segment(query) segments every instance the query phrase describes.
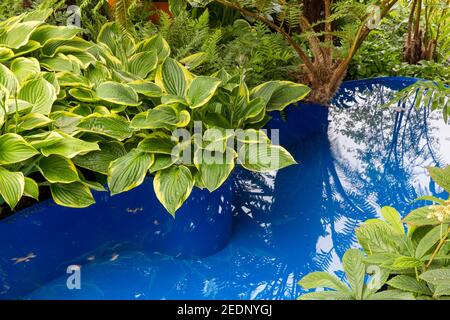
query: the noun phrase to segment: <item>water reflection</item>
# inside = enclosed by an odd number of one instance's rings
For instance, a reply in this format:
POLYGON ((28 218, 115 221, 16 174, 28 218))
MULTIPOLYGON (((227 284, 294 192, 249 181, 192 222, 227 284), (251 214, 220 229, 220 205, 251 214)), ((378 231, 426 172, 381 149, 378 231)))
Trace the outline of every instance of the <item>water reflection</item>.
MULTIPOLYGON (((263 174, 256 174, 240 171, 234 180, 236 199, 234 205, 235 217, 233 238, 227 247, 215 255, 195 261, 174 259, 148 252, 125 251, 114 261, 97 261, 82 267, 86 289, 75 293, 65 290, 62 284, 65 279, 58 279, 30 295, 29 298, 55 298, 192 299, 294 299, 301 293, 297 281, 308 271, 324 270, 340 274, 340 258, 347 249, 355 245, 354 230, 361 222, 378 216, 379 208, 384 205, 392 205, 403 213, 420 204, 412 201, 419 196, 427 194, 442 195, 426 174, 425 167, 431 165, 441 166, 450 163, 450 130, 443 122, 439 114, 429 114, 429 109, 423 107, 418 110, 414 108, 414 99, 388 109, 380 108, 394 91, 409 84, 405 81, 378 80, 370 82, 352 82, 344 86, 334 103, 335 108, 330 111, 328 129, 301 138, 301 126, 296 139, 293 134, 284 142, 299 164, 278 172, 263 174)), ((289 127, 281 125, 281 134, 289 127)))

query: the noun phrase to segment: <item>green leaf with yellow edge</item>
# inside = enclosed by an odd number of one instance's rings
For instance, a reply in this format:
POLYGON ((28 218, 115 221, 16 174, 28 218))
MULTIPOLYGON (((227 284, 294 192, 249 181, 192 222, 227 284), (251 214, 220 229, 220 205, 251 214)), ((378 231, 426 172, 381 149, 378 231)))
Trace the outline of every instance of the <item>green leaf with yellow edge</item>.
POLYGON ((102 135, 121 141, 131 137, 134 131, 131 129, 129 121, 122 117, 114 115, 102 115, 94 114, 89 116, 85 117, 79 122, 77 127, 81 131, 94 133, 102 135))
POLYGON ((142 184, 148 171, 154 160, 153 154, 143 152, 135 149, 127 154, 111 162, 108 173, 108 185, 112 195, 128 191, 142 184))
POLYGON ((174 166, 157 172, 154 179, 154 189, 157 197, 162 204, 171 215, 175 217, 175 212, 179 209, 189 196, 194 185, 194 179, 190 170, 181 164, 180 166, 174 166))
POLYGON ((203 76, 199 76, 194 79, 190 84, 187 90, 186 98, 189 105, 191 109, 199 108, 207 104, 214 95, 217 89, 221 83, 221 80, 211 77, 203 76))
POLYGON ((34 148, 20 136, 12 133, 8 133, 0 136, 0 165, 7 165, 22 162, 40 153, 34 148))
POLYGON ((84 184, 80 182, 75 182, 67 184, 51 184, 50 188, 51 190, 52 197, 56 204, 66 207, 77 208, 85 208, 95 203, 95 200, 89 188, 84 184))
POLYGON ((39 187, 37 183, 32 179, 28 177, 25 177, 25 182, 24 193, 23 195, 34 199, 37 200, 39 200, 39 187))
POLYGON ((103 83, 98 86, 96 92, 97 92, 97 96, 101 99, 115 104, 132 106, 136 106, 140 105, 138 94, 129 86, 125 84, 120 83, 116 82, 108 81, 103 83))
POLYGON ((0 166, 0 194, 7 204, 9 205, 11 209, 14 209, 22 197, 24 193, 25 183, 24 176, 22 172, 11 172, 4 168, 0 166))
POLYGON ((74 182, 79 181, 79 177, 75 166, 72 161, 64 157, 55 155, 52 155, 48 157, 44 157, 39 160, 38 165, 39 170, 46 180, 52 183, 70 183, 74 182))

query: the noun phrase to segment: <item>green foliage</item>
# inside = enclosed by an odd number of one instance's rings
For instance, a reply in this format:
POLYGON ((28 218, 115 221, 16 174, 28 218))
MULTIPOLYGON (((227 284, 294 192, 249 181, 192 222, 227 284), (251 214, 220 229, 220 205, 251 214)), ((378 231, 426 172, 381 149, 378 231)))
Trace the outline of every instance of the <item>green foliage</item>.
MULTIPOLYGON (((361 300, 402 299, 450 299, 450 199, 441 199, 427 196, 419 199, 435 202, 434 204, 413 210, 402 220, 399 213, 393 208, 385 207, 380 210, 384 220, 376 219, 368 220, 356 229, 356 236, 363 250, 351 249, 347 251, 342 260, 343 266, 347 281, 343 282, 334 276, 325 272, 313 272, 301 279, 299 283, 304 289, 326 288, 326 291, 317 291, 304 294, 300 299, 352 299, 361 300), (372 275, 370 281, 366 282, 365 277, 372 275)), ((442 169, 436 168, 428 168, 429 173, 435 182, 444 188, 447 192, 450 191, 450 166, 442 169)))
MULTIPOLYGON (((272 81, 252 89, 247 88, 243 75, 232 76, 223 70, 209 76, 197 76, 176 60, 169 57, 171 50, 166 40, 157 34, 140 41, 128 34, 124 36, 122 27, 110 21, 101 28, 95 43, 78 37, 82 29, 44 24, 45 19, 52 13, 48 10, 41 10, 15 17, 0 23, 0 156, 0 204, 6 203, 13 210, 24 196, 38 198, 39 188, 49 188, 55 202, 60 205, 79 208, 91 205, 94 201, 91 190, 104 190, 100 183, 106 176, 111 194, 126 192, 140 185, 150 173, 154 175, 154 187, 157 197, 172 216, 180 208, 195 186, 213 191, 223 184, 237 164, 254 171, 276 170, 296 163, 291 155, 280 146, 272 146, 271 141, 260 129, 269 119, 267 112, 271 110, 282 110, 289 104, 304 98, 311 91, 306 86, 286 81, 272 81), (201 121, 203 133, 195 130, 193 121, 201 121), (189 136, 184 140, 178 140, 177 129, 189 136), (265 161, 278 154, 278 161, 265 161), (85 177, 98 177, 97 181, 89 181, 85 177)), ((196 65, 195 57, 188 62, 196 65)))
POLYGON ((443 36, 450 32, 449 24, 443 24, 440 30, 441 34, 436 54, 436 61, 421 60, 416 64, 409 64, 403 61, 403 54, 406 34, 408 29, 408 18, 409 12, 406 7, 401 6, 397 6, 396 10, 389 15, 379 29, 372 31, 355 56, 350 64, 347 77, 350 79, 370 78, 380 76, 402 76, 420 78, 430 80, 435 80, 448 82, 450 75, 450 68, 448 58, 449 52, 450 54, 448 36, 443 36))
POLYGON ((175 58, 183 60, 196 53, 204 53, 203 61, 194 68, 197 73, 206 75, 224 68, 230 75, 237 75, 245 69, 248 85, 256 85, 268 80, 287 79, 291 78, 289 73, 293 71, 298 60, 294 52, 280 35, 271 31, 268 27, 259 22, 251 24, 241 19, 233 20, 230 25, 213 27, 214 21, 210 21, 210 12, 207 8, 200 14, 196 11, 182 11, 177 16, 171 17, 163 13, 158 28, 159 33, 166 38, 172 49, 175 58))

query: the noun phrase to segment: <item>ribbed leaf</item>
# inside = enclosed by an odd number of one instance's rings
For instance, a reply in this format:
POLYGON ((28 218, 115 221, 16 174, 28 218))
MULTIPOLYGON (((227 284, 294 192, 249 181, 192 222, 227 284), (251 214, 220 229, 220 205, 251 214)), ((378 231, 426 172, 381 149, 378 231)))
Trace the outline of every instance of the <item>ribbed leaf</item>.
POLYGON ((148 97, 161 97, 162 93, 162 89, 160 87, 153 83, 147 80, 138 80, 128 83, 128 85, 132 88, 138 93, 144 95, 148 97))
POLYGON ((312 272, 303 277, 298 283, 302 287, 307 290, 317 288, 327 288, 336 290, 351 295, 350 289, 335 276, 327 272, 312 272))
POLYGON ((16 49, 21 47, 25 45, 29 41, 30 37, 33 32, 43 21, 28 21, 16 24, 15 24, 5 30, 7 32, 0 33, 0 46, 16 49))
POLYGON ((156 75, 155 81, 157 85, 163 88, 167 93, 183 97, 185 96, 187 88, 192 80, 192 76, 188 70, 178 62, 175 59, 167 58, 164 62, 158 69, 156 75))
POLYGON ((282 169, 283 168, 297 163, 287 150, 280 146, 268 144, 269 143, 254 143, 250 144, 244 144, 239 151, 239 161, 242 166, 250 171, 265 172, 282 169))
POLYGON ((136 150, 132 150, 127 154, 117 159, 111 163, 108 173, 108 185, 112 195, 128 191, 138 186, 143 182, 148 170, 153 162, 153 155, 136 150))
POLYGON ((32 111, 37 113, 41 113, 47 116, 51 111, 53 104, 57 99, 55 87, 43 78, 36 78, 28 81, 24 83, 20 91, 19 90, 18 98, 29 102, 33 105, 32 111))
POLYGON ((11 95, 12 95, 18 91, 19 87, 19 82, 17 78, 13 72, 5 66, 2 64, 0 64, 0 85, 1 85, 8 90, 11 95))
POLYGON ((28 159, 40 153, 28 143, 20 136, 16 134, 8 133, 0 136, 0 165, 5 165, 17 163, 28 159))
POLYGON ((186 98, 189 105, 192 109, 198 108, 204 106, 214 95, 217 89, 221 83, 221 80, 211 77, 201 76, 195 78, 191 83, 188 89, 186 98))
POLYGON ((74 163, 78 166, 92 171, 101 173, 106 175, 110 166, 111 162, 123 156, 127 153, 124 147, 120 143, 116 142, 107 142, 103 143, 100 143, 100 147, 101 151, 95 151, 73 158, 74 163))
POLYGON ((436 183, 446 190, 449 194, 450 192, 450 166, 445 167, 441 169, 442 168, 432 167, 428 167, 427 169, 430 175, 436 183))
POLYGON ((91 151, 99 150, 99 147, 97 143, 88 142, 62 133, 62 132, 58 133, 63 136, 63 139, 55 139, 54 143, 48 144, 40 148, 41 153, 45 156, 56 155, 60 155, 70 159, 80 154, 85 154, 91 151))
POLYGON ((179 209, 189 196, 194 185, 194 180, 190 171, 186 166, 173 166, 158 172, 157 173, 154 179, 154 189, 157 197, 166 209, 171 215, 175 216, 175 212, 179 209))
POLYGON ((354 296, 356 300, 361 300, 363 296, 364 283, 365 271, 365 266, 363 260, 364 257, 362 251, 355 249, 347 250, 342 259, 343 268, 345 272, 347 280, 352 290, 354 296))
POLYGON ((401 217, 397 210, 392 207, 386 206, 382 208, 381 209, 381 214, 384 218, 394 230, 396 232, 402 235, 406 234, 405 233, 402 221, 401 222, 401 217))
POLYGON ((149 135, 143 140, 138 144, 138 149, 144 152, 163 154, 171 155, 173 150, 177 143, 172 140, 171 136, 163 133, 156 132, 149 135))
POLYGON ((423 273, 419 276, 419 278, 428 282, 434 285, 443 285, 450 286, 450 268, 441 268, 439 269, 435 269, 429 270, 423 273))
POLYGON ((30 197, 36 200, 39 200, 39 188, 37 183, 32 179, 28 177, 25 177, 24 196, 30 197))
POLYGON ((443 225, 439 225, 435 227, 431 230, 425 234, 418 244, 416 248, 415 255, 415 257, 419 259, 421 258, 437 244, 441 238, 448 227, 448 225, 444 224, 443 225))
POLYGON ((52 197, 56 204, 67 207, 78 208, 84 208, 89 206, 95 203, 95 201, 89 187, 80 182, 76 182, 68 184, 51 184, 51 191, 52 197))
POLYGON ((94 115, 96 114, 83 118, 78 124, 78 129, 82 131, 94 133, 102 135, 121 141, 131 137, 133 132, 128 121, 126 119, 119 116, 111 115, 94 115))
POLYGON ((20 118, 20 120, 17 126, 17 132, 20 132, 34 129, 44 127, 51 123, 53 121, 47 117, 46 116, 39 113, 30 113, 20 118))
POLYGON ((146 52, 141 52, 134 55, 130 58, 128 66, 129 68, 129 72, 143 79, 145 79, 151 71, 153 71, 157 66, 158 61, 158 57, 156 51, 148 51, 146 52))
POLYGON ((140 104, 139 99, 137 94, 130 86, 116 82, 109 81, 101 84, 97 89, 97 94, 100 99, 113 103, 121 105, 136 106, 140 104))
POLYGON ((10 67, 12 71, 15 75, 21 84, 22 83, 31 78, 35 77, 40 71, 40 65, 38 60, 34 58, 26 58, 20 57, 13 60, 10 67))
POLYGON ((4 168, 0 166, 0 194, 5 201, 13 210, 22 197, 24 192, 25 182, 23 173, 19 172, 11 172, 4 168))
POLYGON ((72 161, 63 157, 55 155, 50 156, 42 158, 38 163, 38 167, 41 173, 48 182, 53 183, 70 183, 74 182, 79 181, 79 177, 75 166, 72 161))
POLYGON ((61 26, 47 25, 38 27, 31 36, 31 40, 37 41, 43 45, 48 41, 57 39, 62 40, 68 40, 73 38, 83 30, 72 26, 71 27, 61 26))
POLYGON ((431 292, 427 285, 423 282, 418 281, 415 277, 404 275, 398 275, 388 281, 387 284, 397 289, 404 291, 412 292, 414 293, 427 295, 431 295, 431 292))

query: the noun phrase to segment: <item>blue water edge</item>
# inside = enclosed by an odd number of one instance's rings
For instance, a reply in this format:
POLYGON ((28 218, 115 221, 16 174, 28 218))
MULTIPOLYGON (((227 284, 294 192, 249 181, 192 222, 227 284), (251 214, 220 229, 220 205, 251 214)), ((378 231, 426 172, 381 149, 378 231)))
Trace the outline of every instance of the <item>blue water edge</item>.
POLYGON ((289 107, 284 115, 275 114, 267 128, 280 130, 280 141, 293 155, 299 164, 276 172, 259 174, 238 170, 227 185, 212 196, 197 190, 185 206, 198 213, 194 221, 183 221, 184 210, 177 215, 177 223, 156 204, 141 205, 142 198, 154 198, 149 182, 133 195, 100 199, 101 205, 89 212, 46 205, 26 210, 0 222, 0 299, 296 299, 302 292, 297 281, 308 272, 323 270, 342 277, 340 258, 348 248, 356 246, 354 230, 364 220, 379 217, 380 206, 393 205, 403 214, 424 203, 412 201, 423 195, 446 196, 442 189, 432 182, 426 171, 427 166, 444 166, 450 163, 450 127, 446 126, 439 112, 430 113, 429 107, 414 108, 414 98, 388 108, 381 108, 395 92, 413 83, 415 79, 401 78, 380 78, 345 82, 329 108, 304 104, 289 107), (74 264, 80 265, 81 289, 68 290, 66 268, 74 264), (227 200, 232 192, 233 201, 227 200))

